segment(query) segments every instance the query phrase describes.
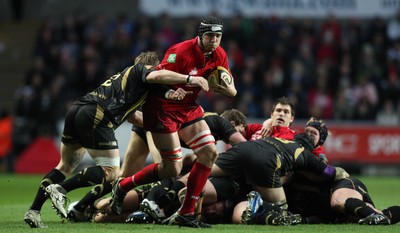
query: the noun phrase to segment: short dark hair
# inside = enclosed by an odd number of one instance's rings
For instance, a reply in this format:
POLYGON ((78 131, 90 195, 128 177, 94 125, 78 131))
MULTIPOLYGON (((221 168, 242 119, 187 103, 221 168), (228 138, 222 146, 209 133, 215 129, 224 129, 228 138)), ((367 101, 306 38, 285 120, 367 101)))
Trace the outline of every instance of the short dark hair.
POLYGON ((223 32, 223 24, 222 20, 214 16, 208 16, 202 19, 198 28, 198 36, 201 38, 204 34, 209 33, 218 33, 222 34, 223 32))
POLYGON ((157 66, 160 62, 160 60, 159 60, 156 52, 152 51, 146 51, 148 52, 143 52, 136 57, 134 61, 134 65, 140 64, 145 65, 157 66))
POLYGON ((291 115, 294 116, 295 116, 295 108, 293 102, 288 98, 284 96, 279 98, 273 103, 271 113, 273 113, 274 112, 276 107, 278 104, 285 105, 289 105, 291 109, 291 115))
POLYGON ((246 129, 247 127, 247 120, 244 114, 238 110, 236 109, 232 109, 228 110, 225 110, 220 116, 225 119, 229 121, 232 121, 237 125, 243 124, 246 129))

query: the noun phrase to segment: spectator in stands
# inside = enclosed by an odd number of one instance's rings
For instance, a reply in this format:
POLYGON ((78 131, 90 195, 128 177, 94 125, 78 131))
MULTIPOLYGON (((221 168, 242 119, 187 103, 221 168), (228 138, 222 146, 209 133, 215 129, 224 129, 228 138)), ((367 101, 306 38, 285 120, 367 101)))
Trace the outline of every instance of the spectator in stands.
MULTIPOLYGON (((244 79, 248 69, 259 87, 263 86, 264 94, 262 99, 272 99, 284 95, 300 97, 306 94, 319 82, 325 82, 331 93, 322 95, 318 102, 328 103, 333 96, 339 100, 345 95, 347 100, 352 85, 357 86, 356 76, 368 76, 377 92, 376 97, 375 109, 367 119, 375 119, 378 109, 383 107, 384 100, 390 98, 397 106, 399 89, 396 74, 400 73, 400 10, 389 20, 378 18, 363 20, 338 21, 335 15, 329 15, 319 24, 309 19, 287 20, 274 16, 269 17, 245 18, 239 15, 226 26, 225 45, 230 58, 233 75, 239 80, 244 79), (341 74, 344 65, 347 70, 347 76, 350 89, 341 90, 341 78, 334 77, 341 74), (321 69, 316 65, 324 63, 327 80, 317 81, 318 77, 314 71, 321 69), (301 80, 300 85, 288 86, 297 79, 301 80), (367 49, 362 50, 361 45, 368 45, 367 49), (255 38, 249 43, 249 37, 255 38)), ((50 86, 52 82, 59 82, 54 77, 60 74, 65 75, 65 86, 62 93, 68 97, 58 97, 59 106, 67 105, 69 100, 79 97, 112 74, 126 66, 126 62, 143 51, 156 49, 159 55, 172 41, 188 39, 193 33, 193 25, 199 20, 193 16, 178 21, 170 15, 164 15, 165 21, 160 23, 155 17, 141 14, 133 19, 123 15, 112 18, 100 13, 89 17, 85 10, 79 9, 62 18, 60 22, 53 18, 45 18, 38 32, 33 53, 35 61, 34 69, 30 70, 28 75, 30 81, 39 73, 44 81, 39 87, 50 86), (81 86, 75 85, 85 78, 87 83, 81 86)), ((245 92, 247 85, 237 81, 238 96, 242 95, 252 102, 247 114, 253 117, 260 117, 263 101, 245 92)), ((310 106, 315 106, 302 112, 297 108, 298 118, 305 118, 321 108, 313 101, 310 106)), ((216 111, 215 107, 221 108, 221 98, 210 98, 209 100, 219 102, 203 106, 208 111, 216 111)), ((361 109, 370 104, 370 102, 357 101, 352 107, 361 109)), ((235 99, 232 107, 240 108, 249 102, 235 99)), ((339 119, 355 119, 353 114, 339 114, 339 119)), ((31 108, 21 108, 21 94, 17 103, 20 111, 29 112, 31 108)), ((24 88, 25 97, 35 93, 30 88, 24 88)), ((200 101, 204 103, 201 99, 209 99, 207 95, 200 93, 200 101)), ((24 101, 32 101, 35 94, 24 101)), ((325 119, 333 118, 333 114, 329 114, 325 119)), ((60 111, 57 115, 63 115, 64 109, 60 111)), ((340 103, 334 103, 337 108, 340 103)))
POLYGON ((400 39, 400 10, 397 10, 394 16, 389 20, 387 28, 387 35, 388 39, 392 42, 396 41, 400 39))
POLYGON ((396 126, 400 125, 400 115, 393 102, 389 99, 387 99, 384 103, 383 109, 378 112, 377 115, 376 123, 379 125, 390 126, 396 126))

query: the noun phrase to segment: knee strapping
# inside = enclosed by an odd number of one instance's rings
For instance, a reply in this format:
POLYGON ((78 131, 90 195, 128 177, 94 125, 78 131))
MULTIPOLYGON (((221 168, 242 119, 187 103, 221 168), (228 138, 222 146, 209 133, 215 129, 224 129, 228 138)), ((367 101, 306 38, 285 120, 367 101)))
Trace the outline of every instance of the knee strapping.
POLYGON ((160 154, 163 160, 165 160, 175 162, 181 162, 182 160, 182 151, 181 147, 180 147, 170 150, 160 149, 160 154))
POLYGON ((187 144, 194 152, 195 153, 202 149, 204 147, 210 144, 215 144, 215 139, 211 133, 211 131, 209 130, 204 130, 193 137, 187 144))
POLYGON ((111 158, 107 157, 96 157, 92 159, 95 161, 94 162, 97 166, 108 167, 119 167, 120 165, 120 157, 111 158))

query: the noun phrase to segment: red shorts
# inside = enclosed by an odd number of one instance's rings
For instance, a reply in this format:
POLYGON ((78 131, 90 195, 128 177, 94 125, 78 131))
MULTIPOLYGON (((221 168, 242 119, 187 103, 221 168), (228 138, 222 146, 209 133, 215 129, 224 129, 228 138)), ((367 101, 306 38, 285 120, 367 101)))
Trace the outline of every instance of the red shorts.
POLYGON ((143 120, 144 128, 150 132, 163 133, 171 133, 179 131, 184 123, 190 122, 203 117, 204 113, 202 109, 199 104, 186 106, 179 108, 174 107, 168 109, 168 106, 165 106, 165 103, 162 103, 154 101, 147 101, 142 107, 143 115, 143 120))

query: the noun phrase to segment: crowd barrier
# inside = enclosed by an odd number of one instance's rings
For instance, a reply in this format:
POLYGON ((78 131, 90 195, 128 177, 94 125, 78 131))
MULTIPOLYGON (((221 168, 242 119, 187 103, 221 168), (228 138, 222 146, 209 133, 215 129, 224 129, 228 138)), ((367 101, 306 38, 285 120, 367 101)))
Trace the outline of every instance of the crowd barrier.
MULTIPOLYGON (((343 164, 355 164, 366 167, 371 166, 391 165, 393 166, 400 165, 400 127, 387 127, 368 125, 351 125, 335 124, 329 123, 329 129, 331 133, 324 144, 326 155, 330 163, 343 164)), ((58 150, 60 138, 38 138, 20 155, 16 165, 16 173, 44 173, 48 171, 58 163, 60 155, 58 150)), ((125 152, 129 141, 131 126, 129 123, 125 123, 117 129, 116 134, 120 148, 121 162, 124 158, 125 152)), ((93 164, 92 159, 86 154, 79 168, 93 164)), ((220 151, 224 150, 226 145, 220 141, 217 145, 220 151)), ((301 126, 293 126, 292 128, 298 131, 302 131, 301 126)), ((184 148, 183 154, 190 153, 190 150, 184 148)), ((151 156, 148 156, 147 163, 152 163, 151 156)))

